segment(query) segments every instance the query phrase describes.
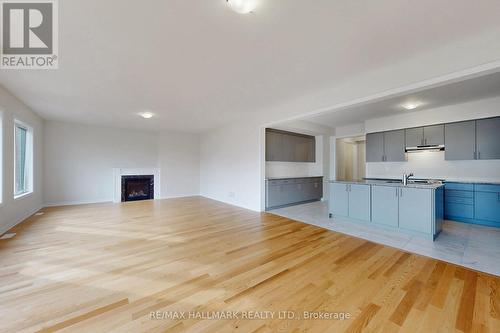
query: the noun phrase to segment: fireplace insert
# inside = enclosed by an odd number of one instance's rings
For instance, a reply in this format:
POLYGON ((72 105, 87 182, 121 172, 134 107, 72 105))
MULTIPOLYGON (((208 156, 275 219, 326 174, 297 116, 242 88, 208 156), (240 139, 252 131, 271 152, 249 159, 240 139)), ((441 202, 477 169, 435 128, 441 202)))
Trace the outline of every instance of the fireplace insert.
POLYGON ((147 200, 154 199, 154 175, 133 175, 131 176, 122 176, 122 193, 121 197, 123 202, 132 201, 147 200))

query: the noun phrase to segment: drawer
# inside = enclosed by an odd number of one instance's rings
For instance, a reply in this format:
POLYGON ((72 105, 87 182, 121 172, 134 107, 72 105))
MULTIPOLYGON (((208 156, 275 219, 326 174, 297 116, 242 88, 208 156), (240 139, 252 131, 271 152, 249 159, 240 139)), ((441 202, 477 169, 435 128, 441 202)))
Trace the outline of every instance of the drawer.
POLYGON ((473 191, 474 189, 474 184, 464 183, 450 183, 446 182, 445 185, 445 189, 448 190, 454 190, 473 191))
POLYGON ((470 198, 468 197, 450 196, 446 196, 445 199, 445 203, 450 203, 463 204, 472 205, 474 204, 474 200, 471 196, 470 198))
POLYGON ((478 184, 475 185, 475 190, 481 192, 495 192, 500 193, 500 185, 479 184, 478 184))
POLYGON ((474 206, 472 205, 468 205, 452 203, 445 203, 445 217, 453 217, 468 218, 472 219, 474 216, 474 206))
POLYGON ((458 197, 469 198, 473 198, 474 196, 474 192, 470 191, 452 190, 445 189, 445 198, 450 197, 458 197))

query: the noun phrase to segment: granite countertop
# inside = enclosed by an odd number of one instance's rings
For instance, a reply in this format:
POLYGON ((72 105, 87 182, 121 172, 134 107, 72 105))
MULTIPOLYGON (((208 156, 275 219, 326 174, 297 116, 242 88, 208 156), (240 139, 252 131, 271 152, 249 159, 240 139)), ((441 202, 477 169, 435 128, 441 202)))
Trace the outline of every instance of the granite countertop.
MULTIPOLYGON (((498 179, 489 179, 485 178, 481 179, 470 179, 450 178, 435 178, 433 179, 437 180, 447 183, 445 182, 452 183, 460 183, 479 184, 483 184, 500 185, 500 180, 498 179)), ((365 180, 370 181, 400 181, 401 178, 365 178, 365 180)), ((417 177, 412 177, 413 180, 417 177)))
POLYGON ((325 176, 295 176, 291 177, 289 176, 287 177, 268 177, 264 179, 267 180, 275 180, 292 179, 311 178, 322 178, 325 176))
POLYGON ((411 183, 405 186, 401 183, 393 183, 382 181, 365 180, 359 181, 340 181, 332 180, 329 182, 334 183, 352 184, 369 185, 374 185, 394 187, 420 188, 423 189, 436 189, 444 186, 444 184, 440 183, 429 184, 411 183))
POLYGON ((500 180, 495 180, 479 179, 475 180, 471 179, 465 179, 467 180, 461 179, 446 179, 445 182, 456 183, 462 183, 481 184, 485 184, 500 185, 500 180))

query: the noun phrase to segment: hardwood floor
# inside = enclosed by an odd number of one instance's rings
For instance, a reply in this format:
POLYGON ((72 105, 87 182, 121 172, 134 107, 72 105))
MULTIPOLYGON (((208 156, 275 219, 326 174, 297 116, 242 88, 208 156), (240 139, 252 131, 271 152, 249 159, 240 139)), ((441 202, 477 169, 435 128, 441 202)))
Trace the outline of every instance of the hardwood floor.
POLYGON ((266 213, 259 214, 199 197, 120 204, 104 204, 44 209, 42 216, 35 216, 11 231, 19 233, 12 240, 0 240, 0 332, 113 332, 176 332, 183 331, 232 332, 296 332, 300 331, 321 332, 500 332, 500 278, 373 243, 266 213), (329 313, 333 316, 350 315, 347 319, 278 319, 281 310, 294 315, 329 313), (216 311, 231 311, 235 319, 219 320, 195 318, 231 314, 216 311), (186 318, 164 319, 170 311, 185 311, 186 318), (258 315, 261 319, 247 319, 258 315))

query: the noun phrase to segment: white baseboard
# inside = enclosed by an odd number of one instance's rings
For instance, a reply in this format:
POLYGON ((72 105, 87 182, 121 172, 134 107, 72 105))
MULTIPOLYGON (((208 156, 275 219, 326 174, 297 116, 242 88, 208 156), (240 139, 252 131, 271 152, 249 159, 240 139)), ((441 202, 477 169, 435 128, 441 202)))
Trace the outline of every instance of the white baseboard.
POLYGON ((219 198, 212 197, 207 195, 204 195, 200 194, 199 196, 210 199, 216 201, 217 201, 234 206, 252 211, 257 212, 262 212, 262 210, 261 209, 257 209, 236 203, 228 201, 222 200, 219 198))
POLYGON ((44 207, 40 206, 22 215, 18 218, 5 226, 1 226, 0 229, 0 235, 2 235, 25 220, 30 217, 44 207))
POLYGON ((114 201, 110 200, 90 200, 88 201, 69 201, 50 203, 45 203, 43 207, 53 207, 64 206, 83 205, 92 204, 107 203, 111 203, 114 201))
POLYGON ((192 194, 176 196, 166 196, 160 197, 159 201, 160 200, 171 199, 182 198, 193 197, 200 196, 200 194, 198 193, 196 194, 192 194))
MULTIPOLYGON (((72 201, 65 201, 59 202, 45 203, 43 207, 53 207, 64 206, 83 205, 94 204, 107 203, 111 203, 115 202, 111 199, 107 199, 109 200, 94 200, 72 201)), ((189 194, 191 195, 171 196, 161 197, 158 199, 154 199, 157 200, 180 198, 197 196, 201 196, 198 194, 189 194)))

